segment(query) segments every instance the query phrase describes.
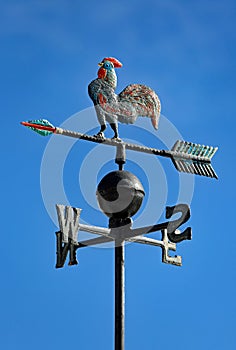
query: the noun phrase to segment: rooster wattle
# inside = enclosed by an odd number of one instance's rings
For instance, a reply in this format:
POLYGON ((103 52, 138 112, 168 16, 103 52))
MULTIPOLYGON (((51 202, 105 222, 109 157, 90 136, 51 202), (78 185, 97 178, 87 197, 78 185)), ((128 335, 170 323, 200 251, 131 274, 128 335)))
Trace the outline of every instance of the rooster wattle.
POLYGON ((133 124, 136 120, 138 116, 150 117, 153 127, 157 130, 160 114, 161 105, 157 94, 150 88, 144 85, 138 84, 134 84, 128 85, 119 95, 115 94, 115 90, 117 85, 117 79, 114 67, 115 68, 119 68, 123 66, 116 58, 108 57, 103 59, 101 63, 99 63, 100 68, 98 71, 98 78, 91 82, 88 87, 88 93, 94 104, 99 122, 101 126, 100 130, 97 136, 104 138, 104 132, 106 128, 106 123, 109 123, 114 132, 114 138, 119 139, 118 128, 118 122, 129 124, 133 124))

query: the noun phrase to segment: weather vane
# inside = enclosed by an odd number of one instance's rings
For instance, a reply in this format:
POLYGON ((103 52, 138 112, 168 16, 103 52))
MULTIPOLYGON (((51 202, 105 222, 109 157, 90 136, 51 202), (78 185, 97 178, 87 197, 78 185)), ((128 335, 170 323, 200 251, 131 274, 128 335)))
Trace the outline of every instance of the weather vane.
POLYGON ((115 94, 117 80, 115 68, 123 67, 121 63, 113 57, 105 57, 99 65, 98 77, 89 84, 88 93, 94 104, 100 127, 98 134, 93 136, 56 127, 44 119, 34 120, 20 123, 45 136, 52 134, 62 135, 111 146, 116 148, 115 162, 118 166, 118 170, 106 174, 98 185, 96 193, 98 204, 103 213, 108 216, 109 220, 108 228, 80 224, 80 217, 81 209, 56 203, 60 231, 56 232, 56 245, 57 249, 56 268, 62 268, 69 254, 69 265, 77 265, 77 250, 84 247, 93 246, 110 242, 114 242, 115 259, 115 350, 124 350, 124 316, 125 298, 124 287, 125 281, 124 277, 125 267, 125 242, 132 242, 161 247, 162 251, 162 262, 178 266, 183 265, 181 256, 170 256, 169 251, 176 251, 176 244, 184 240, 191 240, 192 232, 190 226, 181 232, 178 228, 190 219, 190 207, 186 204, 179 204, 166 207, 166 222, 138 228, 132 228, 132 218, 138 211, 141 206, 145 193, 143 186, 137 177, 130 172, 123 169, 126 159, 126 149, 146 153, 153 155, 170 158, 178 171, 214 178, 218 178, 211 164, 211 160, 218 147, 206 146, 180 140, 176 141, 171 150, 161 150, 125 142, 119 138, 118 127, 118 122, 130 124, 134 123, 138 116, 143 116, 151 118, 152 125, 157 129, 159 120, 161 107, 159 98, 153 90, 145 85, 137 84, 128 85, 119 95, 115 94), (86 240, 79 241, 79 231, 84 231, 99 236, 86 240), (104 133, 108 122, 114 132, 114 138, 105 138, 104 133), (154 239, 147 236, 149 233, 161 231, 161 240, 154 239), (181 213, 180 219, 169 220, 177 213, 181 213))

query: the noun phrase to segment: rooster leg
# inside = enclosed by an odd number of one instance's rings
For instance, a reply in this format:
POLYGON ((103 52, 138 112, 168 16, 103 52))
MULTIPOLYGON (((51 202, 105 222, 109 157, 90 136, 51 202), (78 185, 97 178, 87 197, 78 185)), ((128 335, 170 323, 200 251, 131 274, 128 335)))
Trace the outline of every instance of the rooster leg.
POLYGON ((121 140, 119 139, 118 128, 118 124, 116 123, 110 123, 110 125, 113 131, 114 131, 114 135, 112 139, 114 139, 121 140))
POLYGON ((93 135, 101 138, 105 138, 104 134, 104 130, 105 131, 107 126, 106 125, 106 119, 104 113, 102 113, 101 108, 99 105, 96 105, 95 108, 97 115, 98 120, 100 125, 100 131, 97 133, 99 134, 93 135))
POLYGON ((106 125, 104 124, 102 124, 100 130, 95 136, 103 138, 105 138, 104 133, 104 132, 106 129, 106 125))

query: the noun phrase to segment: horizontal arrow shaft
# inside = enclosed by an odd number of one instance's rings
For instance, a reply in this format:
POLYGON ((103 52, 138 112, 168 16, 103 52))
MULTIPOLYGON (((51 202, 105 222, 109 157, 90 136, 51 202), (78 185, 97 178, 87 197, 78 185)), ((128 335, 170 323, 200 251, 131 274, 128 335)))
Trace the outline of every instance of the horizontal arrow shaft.
MULTIPOLYGON (((57 134, 92 142, 117 147, 117 153, 122 148, 124 153, 125 150, 130 150, 170 158, 178 171, 188 173, 200 175, 213 178, 217 178, 217 175, 211 165, 211 160, 218 148, 216 147, 206 146, 180 140, 177 140, 171 150, 161 150, 136 144, 127 143, 121 140, 106 138, 84 134, 77 132, 63 129, 59 127, 54 127, 51 123, 44 119, 39 119, 26 122, 21 122, 21 124, 32 129, 43 136, 47 136, 51 133, 57 134)), ((120 165, 120 162, 115 161, 120 165)))
POLYGON ((100 143, 113 146, 118 146, 122 143, 125 147, 126 149, 145 153, 152 154, 164 157, 173 158, 177 158, 202 161, 203 162, 210 163, 209 159, 205 157, 196 156, 167 150, 161 150, 135 144, 131 144, 126 142, 115 140, 116 139, 101 138, 94 136, 92 136, 73 131, 67 130, 57 127, 56 126, 54 133, 66 136, 80 139, 97 143, 100 143))

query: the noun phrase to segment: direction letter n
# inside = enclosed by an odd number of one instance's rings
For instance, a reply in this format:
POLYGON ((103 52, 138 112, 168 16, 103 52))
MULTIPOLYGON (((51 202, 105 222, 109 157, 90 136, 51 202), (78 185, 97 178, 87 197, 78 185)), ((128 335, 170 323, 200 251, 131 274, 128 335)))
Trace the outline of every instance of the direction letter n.
POLYGON ((70 256, 69 265, 73 265, 78 264, 76 257, 76 247, 78 244, 77 238, 78 238, 79 225, 79 221, 81 209, 68 206, 60 205, 56 205, 57 212, 60 230, 60 231, 56 233, 57 237, 57 259, 56 268, 63 267, 67 256, 68 252, 70 252, 70 256))

